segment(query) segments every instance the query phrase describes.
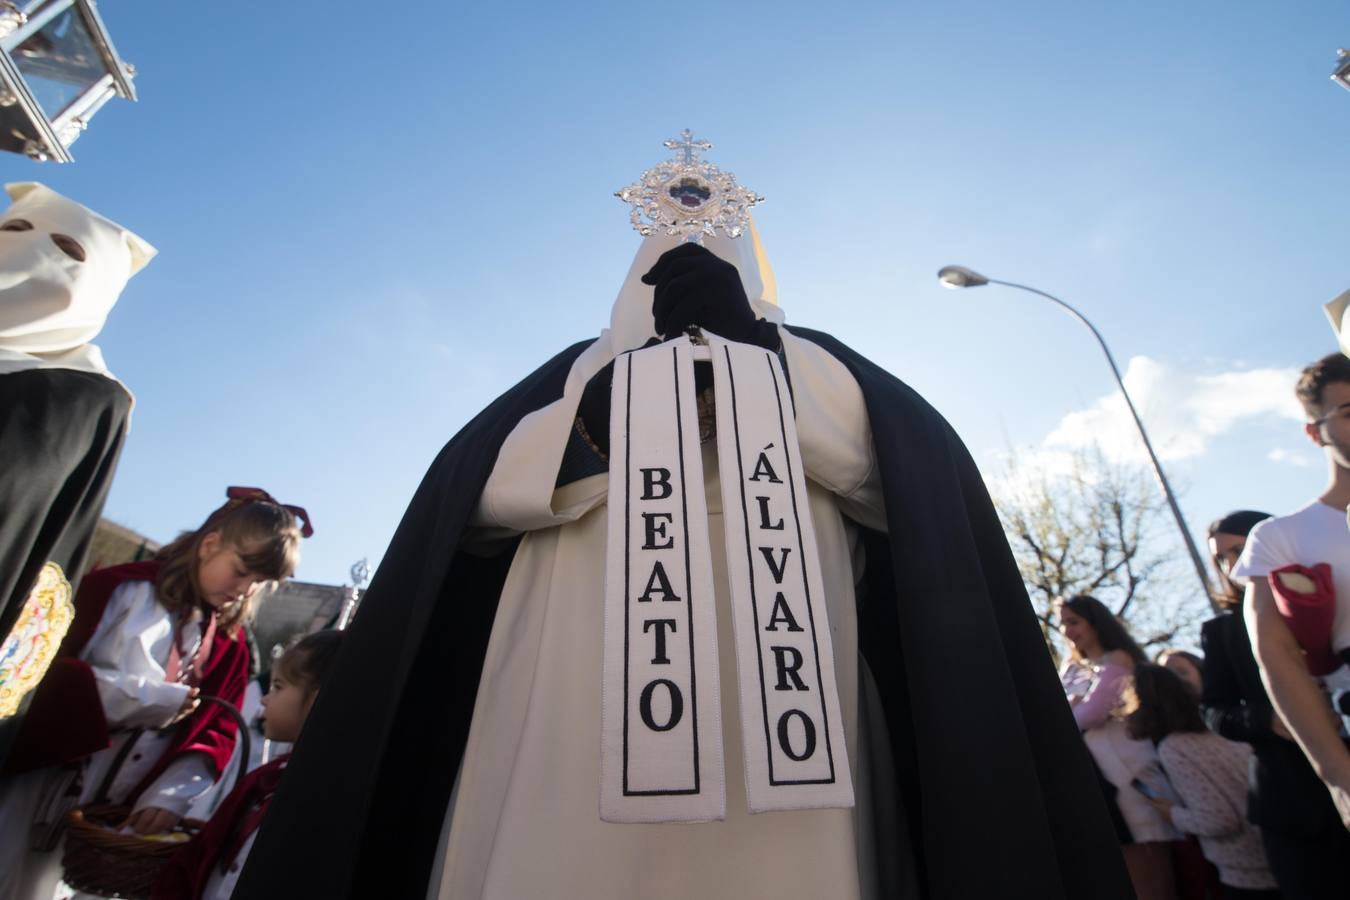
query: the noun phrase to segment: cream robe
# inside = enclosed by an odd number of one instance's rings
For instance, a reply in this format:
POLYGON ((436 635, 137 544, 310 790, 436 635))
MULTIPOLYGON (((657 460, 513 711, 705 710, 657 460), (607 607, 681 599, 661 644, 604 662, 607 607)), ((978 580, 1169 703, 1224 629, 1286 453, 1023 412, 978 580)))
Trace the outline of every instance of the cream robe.
POLYGON ((504 444, 475 514, 475 537, 483 542, 524 531, 501 596, 482 672, 471 726, 428 896, 448 900, 562 897, 607 900, 773 896, 779 900, 875 897, 875 850, 871 822, 868 755, 858 752, 865 724, 860 724, 855 595, 856 535, 844 515, 883 531, 885 526, 878 474, 861 391, 844 366, 816 345, 784 333, 783 339, 825 583, 845 731, 858 801, 857 808, 774 812, 751 816, 746 810, 743 760, 715 440, 702 446, 717 604, 727 802, 726 821, 692 824, 611 824, 598 817, 607 474, 553 489, 584 382, 605 360, 588 350, 574 365, 562 399, 524 418, 504 444))

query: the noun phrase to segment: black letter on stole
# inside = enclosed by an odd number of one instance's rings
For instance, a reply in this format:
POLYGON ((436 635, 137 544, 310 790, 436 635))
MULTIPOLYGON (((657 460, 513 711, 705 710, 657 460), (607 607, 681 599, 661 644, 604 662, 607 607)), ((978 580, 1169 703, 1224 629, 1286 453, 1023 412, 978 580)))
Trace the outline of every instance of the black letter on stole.
MULTIPOLYGON (((682 695, 678 687, 671 681, 667 679, 657 679, 647 685, 643 690, 640 696, 640 714, 643 721, 651 730, 659 732, 667 731, 675 727, 682 717, 683 705, 682 695), (665 725, 659 726, 653 721, 651 705, 653 691, 659 685, 665 686, 669 694, 670 702, 670 712, 668 721, 665 725)), ((813 730, 810 734, 811 744, 815 743, 813 730)))
POLYGON ((682 598, 675 594, 662 564, 658 559, 654 565, 652 573, 643 593, 637 597, 639 602, 650 602, 653 593, 661 593, 665 595, 662 601, 678 601, 682 598))
POLYGON ((674 542, 673 537, 668 537, 665 531, 666 523, 673 520, 673 513, 651 513, 645 512, 641 514, 644 519, 645 541, 642 549, 646 550, 657 549, 667 549, 673 546, 674 542), (654 542, 659 538, 665 538, 667 542, 659 545, 654 542), (654 521, 663 517, 667 522, 660 522, 654 521))
POLYGON ((767 496, 756 496, 759 507, 761 521, 760 528, 768 530, 784 530, 784 521, 780 518, 777 524, 770 524, 769 517, 768 503, 769 499, 767 496))
POLYGON ((643 633, 646 634, 652 626, 656 626, 655 650, 656 656, 651 660, 652 664, 669 664, 670 661, 666 654, 666 625, 672 633, 676 631, 676 619, 659 619, 657 620, 646 620, 643 624, 643 633))
POLYGON ((801 652, 795 648, 784 646, 772 646, 771 649, 774 653, 777 672, 777 682, 775 690, 780 691, 791 690, 808 691, 809 689, 797 673, 804 661, 801 652), (794 685, 790 687, 787 682, 790 677, 794 685), (791 658, 791 664, 786 658, 789 654, 791 658))
POLYGON ((772 548, 766 547, 758 548, 764 557, 773 575, 776 584, 781 584, 786 565, 786 561, 790 552, 790 548, 780 548, 781 554, 778 563, 775 564, 772 553, 772 548))
POLYGON ((659 468, 641 468, 643 479, 643 490, 641 500, 664 499, 670 497, 673 489, 669 482, 670 476, 670 469, 659 468), (653 491, 658 486, 664 490, 660 495, 656 495, 653 491))
POLYGON ((788 632, 801 632, 805 629, 800 627, 791 613, 783 594, 779 591, 776 595, 769 622, 765 628, 766 631, 777 631, 779 622, 786 623, 788 632))
MULTIPOLYGON (((761 475, 766 476, 770 483, 781 484, 781 480, 777 476, 769 461, 766 453, 761 451, 754 468, 752 475, 749 480, 753 481, 757 481, 761 480, 761 475)), ((773 446, 771 443, 766 450, 773 446)))
POLYGON ((816 744, 816 729, 811 719, 803 711, 792 709, 784 713, 780 718, 777 725, 777 734, 782 751, 794 761, 804 761, 813 755, 816 744), (800 755, 793 751, 789 737, 788 728, 789 719, 794 716, 798 717, 802 723, 805 739, 805 749, 800 755))

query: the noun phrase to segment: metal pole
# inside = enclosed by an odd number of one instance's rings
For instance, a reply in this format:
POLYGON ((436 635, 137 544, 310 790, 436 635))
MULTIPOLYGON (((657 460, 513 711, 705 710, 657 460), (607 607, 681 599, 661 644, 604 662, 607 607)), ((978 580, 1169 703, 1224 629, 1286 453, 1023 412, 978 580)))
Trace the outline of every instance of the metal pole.
POLYGON ((1093 324, 1075 308, 1051 294, 1029 286, 990 278, 987 282, 1024 290, 1050 300, 1086 326, 1098 341, 1143 442, 1157 480, 1183 538, 1201 584, 1203 593, 1215 614, 1222 612, 1214 598, 1203 559, 1197 548, 1172 490, 1138 413, 1125 387, 1121 374, 1103 337, 1093 324))
POLYGON ((353 583, 350 587, 346 588, 347 593, 336 624, 336 629, 343 630, 349 625, 364 592, 363 587, 370 578, 371 571, 367 559, 363 558, 351 566, 350 573, 353 583))

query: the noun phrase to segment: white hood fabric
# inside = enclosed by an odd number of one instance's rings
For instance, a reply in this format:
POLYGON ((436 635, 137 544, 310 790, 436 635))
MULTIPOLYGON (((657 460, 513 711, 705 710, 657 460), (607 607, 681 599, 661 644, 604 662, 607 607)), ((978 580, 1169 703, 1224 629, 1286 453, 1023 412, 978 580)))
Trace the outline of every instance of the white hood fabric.
MULTIPOLYGON (((656 334, 651 306, 654 288, 641 282, 641 278, 655 263, 661 254, 678 246, 683 241, 677 236, 654 235, 644 238, 612 309, 610 328, 603 337, 608 338, 612 358, 620 353, 639 347, 656 334)), ((747 295, 757 315, 777 324, 783 324, 784 316, 778 305, 776 283, 752 218, 748 230, 739 239, 720 236, 705 239, 704 246, 722 259, 732 263, 738 268, 747 295)))
POLYGON ((145 266, 156 253, 155 248, 127 229, 37 182, 6 184, 5 188, 13 203, 0 217, 0 373, 48 367, 79 369, 109 375, 98 348, 89 343, 98 334, 129 278, 145 266), (53 235, 63 235, 76 241, 84 250, 84 261, 73 258, 54 242, 53 235), (9 230, 2 227, 19 219, 32 224, 31 230, 9 230))
POLYGON ((1350 290, 1346 290, 1324 306, 1333 331, 1336 335, 1341 352, 1350 356, 1350 328, 1346 327, 1350 323, 1347 319, 1347 311, 1350 307, 1350 290))

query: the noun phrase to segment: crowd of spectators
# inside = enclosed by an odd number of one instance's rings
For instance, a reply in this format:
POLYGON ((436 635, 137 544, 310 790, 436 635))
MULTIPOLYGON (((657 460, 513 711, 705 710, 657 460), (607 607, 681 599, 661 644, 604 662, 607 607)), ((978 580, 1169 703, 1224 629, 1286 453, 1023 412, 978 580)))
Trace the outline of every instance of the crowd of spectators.
POLYGON ((1307 415, 1306 434, 1327 454, 1329 478, 1325 491, 1303 508, 1281 518, 1248 509, 1231 512, 1209 526, 1209 547, 1219 583, 1214 598, 1223 611, 1202 625, 1197 639, 1203 655, 1176 648, 1164 649, 1151 664, 1124 625, 1102 603, 1087 594, 1064 598, 1057 605, 1059 628, 1071 651, 1060 675, 1072 711, 1100 777, 1135 890, 1141 900, 1232 898, 1343 898, 1350 894, 1344 863, 1350 856, 1350 744, 1343 712, 1350 682, 1350 531, 1345 518, 1350 499, 1350 359, 1338 352, 1306 367, 1295 389, 1307 415))

